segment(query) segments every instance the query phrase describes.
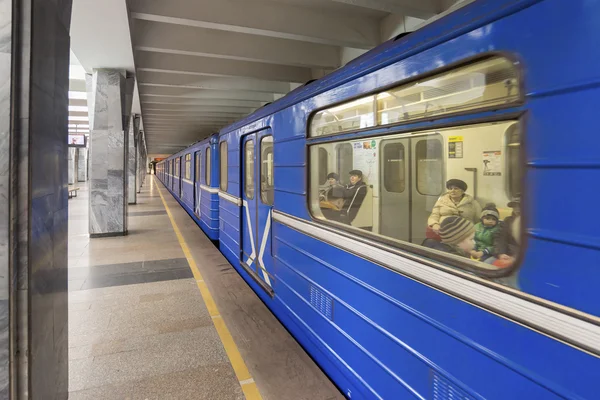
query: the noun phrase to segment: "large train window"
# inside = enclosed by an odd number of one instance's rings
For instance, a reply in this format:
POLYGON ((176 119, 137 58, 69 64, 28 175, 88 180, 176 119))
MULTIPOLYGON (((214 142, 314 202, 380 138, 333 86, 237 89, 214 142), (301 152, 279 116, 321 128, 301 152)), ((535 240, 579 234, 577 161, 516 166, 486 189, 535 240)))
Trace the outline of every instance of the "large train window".
POLYGON ((205 151, 205 181, 207 186, 211 186, 211 148, 207 147, 205 151))
POLYGON ((220 190, 226 191, 228 187, 228 176, 227 172, 228 164, 228 147, 226 141, 222 141, 219 146, 220 166, 220 190))
POLYGON ((184 174, 185 172, 184 178, 188 180, 191 180, 191 153, 185 155, 185 165, 184 174))
POLYGON ((328 222, 384 242, 488 276, 502 272, 513 266, 519 254, 520 238, 513 232, 520 232, 520 171, 519 156, 511 153, 519 148, 518 121, 506 121, 454 127, 436 130, 394 134, 310 145, 309 154, 310 179, 309 196, 311 213, 315 219, 328 222), (340 182, 331 182, 325 187, 316 179, 325 172, 330 173, 330 164, 323 164, 319 155, 321 149, 342 149, 350 147, 351 152, 335 151, 334 165, 345 165, 345 176, 340 172, 340 182))
POLYGON ((244 146, 244 172, 245 176, 244 183, 244 189, 246 198, 250 200, 254 199, 254 140, 247 140, 244 146))
POLYGON ((502 57, 491 57, 484 60, 415 81, 372 95, 316 112, 310 121, 309 136, 314 137, 362 129, 379 125, 395 124, 443 115, 460 113, 477 109, 497 108, 511 104, 520 100, 521 95, 517 69, 512 61, 502 57))
POLYGON ((261 164, 260 168, 261 184, 261 199, 264 204, 271 205, 273 204, 274 196, 274 169, 273 146, 273 136, 264 136, 261 141, 261 164))
POLYGON ((317 136, 326 135, 359 129, 371 127, 375 125, 375 96, 369 96, 367 97, 317 112, 312 119, 310 130, 310 136, 317 136))

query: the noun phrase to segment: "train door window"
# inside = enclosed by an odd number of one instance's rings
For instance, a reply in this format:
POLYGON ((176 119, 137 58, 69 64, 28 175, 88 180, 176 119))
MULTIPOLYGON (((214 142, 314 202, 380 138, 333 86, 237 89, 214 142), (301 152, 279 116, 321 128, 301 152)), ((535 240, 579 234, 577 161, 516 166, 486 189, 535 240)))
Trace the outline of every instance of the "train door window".
MULTIPOLYGON (((347 183, 349 178, 348 174, 353 168, 353 153, 352 144, 348 143, 342 143, 337 146, 336 153, 336 159, 337 173, 339 174, 340 182, 347 183)), ((325 171, 328 166, 324 166, 325 171)))
POLYGON ((220 189, 227 192, 228 184, 228 146, 226 141, 222 141, 219 146, 220 154, 220 189))
POLYGON ((205 151, 205 179, 206 185, 210 186, 211 182, 211 147, 207 147, 205 151))
POLYGON ((328 168, 327 170, 329 156, 328 151, 324 148, 320 147, 318 150, 319 156, 319 164, 321 167, 319 170, 319 184, 324 186, 327 182, 327 176, 329 173, 328 168))
POLYGON ((423 195, 437 196, 442 194, 444 184, 443 179, 443 153, 442 144, 436 136, 434 139, 426 138, 418 140, 416 147, 416 169, 417 191, 423 195))
POLYGON ((386 192, 401 193, 405 191, 406 183, 406 173, 405 150, 404 144, 400 143, 384 143, 383 148, 383 181, 386 192))
POLYGON ((180 176, 180 159, 178 156, 175 161, 175 176, 178 177, 180 176))
POLYGON ((244 146, 244 158, 245 182, 244 189, 246 198, 250 200, 254 199, 254 140, 247 140, 244 146))
POLYGON ((199 183, 200 183, 201 177, 201 169, 200 165, 201 161, 201 152, 199 151, 195 153, 195 162, 196 166, 195 171, 195 175, 194 180, 199 183))
POLYGON ((273 204, 274 196, 274 171, 273 136, 266 136, 261 139, 261 169, 260 173, 261 179, 261 199, 264 204, 271 205, 273 204))
MULTIPOLYGON (((314 218, 377 240, 477 273, 488 276, 495 272, 499 275, 514 265, 519 253, 519 234, 516 238, 513 232, 521 229, 509 230, 501 222, 515 212, 520 212, 514 197, 521 193, 517 155, 505 154, 507 146, 518 142, 518 124, 515 120, 445 128, 434 131, 390 134, 359 141, 355 139, 309 146, 309 208, 314 218), (353 154, 348 167, 362 172, 362 181, 351 187, 322 187, 315 179, 327 165, 321 165, 320 148, 329 149, 333 146, 338 149, 351 146, 353 154), (451 232, 443 233, 444 221, 451 216, 462 217, 460 224, 469 235, 455 237, 451 232), (513 245, 504 249, 497 239, 502 236, 511 235, 513 245), (482 226, 482 210, 486 206, 486 213, 494 218, 490 225, 482 226), (490 235, 466 237, 477 230, 493 229, 490 235), (502 176, 507 169, 514 169, 515 179, 502 176), (457 138, 461 141, 460 154, 456 150, 456 145, 445 147, 448 143, 457 143, 457 138)), ((344 163, 337 157, 347 157, 348 153, 336 151, 336 164, 344 163)))
POLYGON ((191 153, 185 155, 185 165, 184 174, 185 172, 184 178, 188 180, 191 180, 191 153))
POLYGON ((508 190, 508 194, 510 198, 515 199, 520 198, 520 181, 521 177, 519 173, 520 161, 520 133, 518 124, 513 124, 506 132, 506 159, 507 157, 506 169, 507 181, 506 186, 508 190))

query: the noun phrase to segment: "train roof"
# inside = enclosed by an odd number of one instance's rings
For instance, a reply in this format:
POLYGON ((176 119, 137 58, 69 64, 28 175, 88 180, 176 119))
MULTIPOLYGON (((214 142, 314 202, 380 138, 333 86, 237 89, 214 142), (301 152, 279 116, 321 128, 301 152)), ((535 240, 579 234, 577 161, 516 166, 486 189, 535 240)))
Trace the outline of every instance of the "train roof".
POLYGON ((322 78, 308 83, 290 92, 285 96, 257 110, 240 120, 220 130, 219 134, 227 133, 243 127, 288 107, 312 97, 415 54, 450 40, 472 30, 485 25, 505 15, 509 15, 534 3, 539 0, 501 0, 493 1, 477 0, 448 14, 407 35, 400 35, 383 43, 322 78))

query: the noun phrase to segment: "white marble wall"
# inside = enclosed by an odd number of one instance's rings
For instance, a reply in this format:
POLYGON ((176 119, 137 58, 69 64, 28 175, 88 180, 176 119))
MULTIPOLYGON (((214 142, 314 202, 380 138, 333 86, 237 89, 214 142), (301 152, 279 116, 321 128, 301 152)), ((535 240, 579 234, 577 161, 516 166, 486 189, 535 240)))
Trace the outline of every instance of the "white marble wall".
POLYGON ((87 79, 88 87, 88 107, 90 111, 90 171, 89 228, 91 237, 118 235, 123 235, 127 233, 127 177, 126 172, 128 143, 127 124, 129 116, 127 114, 132 105, 126 103, 132 99, 131 95, 126 93, 129 86, 124 71, 102 69, 93 71, 93 76, 87 79))
POLYGON ((78 153, 78 160, 77 177, 77 181, 80 182, 85 182, 87 179, 87 166, 88 164, 87 159, 88 149, 86 148, 79 148, 77 149, 78 153))

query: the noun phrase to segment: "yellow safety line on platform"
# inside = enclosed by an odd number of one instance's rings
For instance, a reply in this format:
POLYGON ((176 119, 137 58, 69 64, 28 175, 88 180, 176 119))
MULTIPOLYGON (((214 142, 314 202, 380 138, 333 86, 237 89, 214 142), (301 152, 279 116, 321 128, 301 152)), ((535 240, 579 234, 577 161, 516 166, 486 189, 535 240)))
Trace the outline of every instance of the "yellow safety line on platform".
POLYGON ((160 188, 157 189, 180 245, 191 269, 202 297, 205 304, 224 347, 228 357, 247 400, 262 400, 260 393, 254 380, 250 374, 244 361, 227 327, 220 314, 212 296, 200 272, 185 240, 179 229, 167 204, 160 188))

